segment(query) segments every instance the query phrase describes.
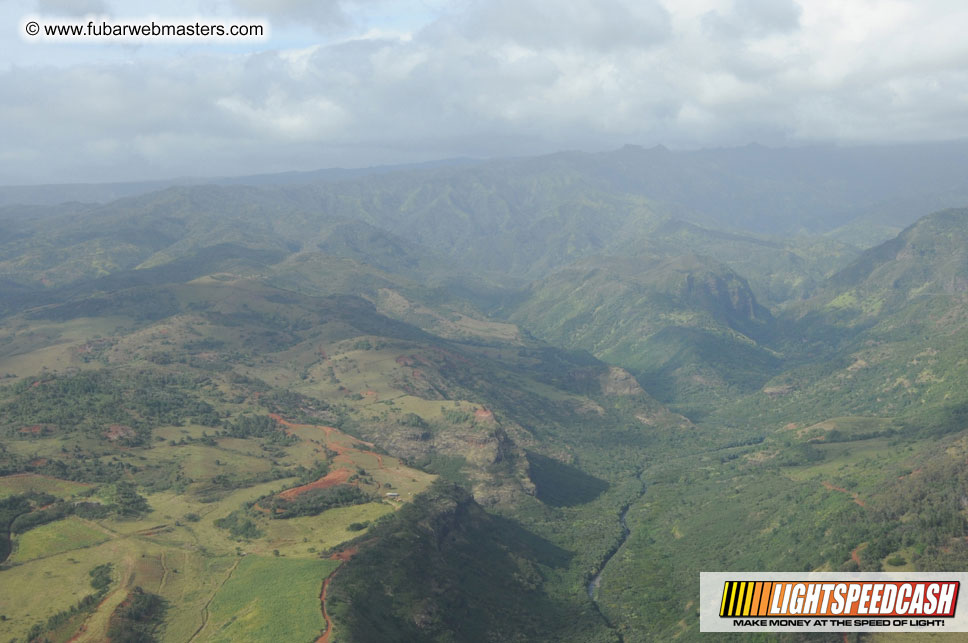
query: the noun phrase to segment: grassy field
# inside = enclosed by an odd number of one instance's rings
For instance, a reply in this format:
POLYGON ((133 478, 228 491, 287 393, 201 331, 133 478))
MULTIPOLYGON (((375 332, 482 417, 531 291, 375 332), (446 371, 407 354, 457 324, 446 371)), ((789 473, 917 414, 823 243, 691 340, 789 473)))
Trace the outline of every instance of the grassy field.
POLYGON ((9 559, 10 563, 16 564, 98 544, 110 537, 102 530, 77 517, 72 516, 61 520, 37 527, 16 537, 13 552, 9 559))
POLYGON ((284 556, 307 557, 315 557, 315 552, 331 548, 359 535, 360 531, 352 532, 347 527, 353 523, 371 523, 394 509, 389 504, 373 502, 359 505, 331 509, 318 516, 310 516, 281 520, 268 520, 265 525, 267 533, 265 542, 256 543, 246 549, 257 552, 271 553, 271 549, 278 549, 284 556))
POLYGON ((144 455, 150 461, 177 462, 183 473, 194 480, 199 480, 209 478, 220 473, 231 473, 244 472, 248 474, 262 473, 271 469, 270 461, 223 449, 196 444, 185 446, 176 446, 158 445, 144 455))
POLYGON ((209 606, 209 619, 199 635, 199 640, 214 641, 310 641, 323 632, 324 626, 320 601, 320 593, 323 580, 339 565, 339 561, 323 560, 303 560, 256 556, 246 556, 241 562, 216 595, 209 606))
POLYGON ((61 498, 67 498, 90 488, 92 485, 33 474, 18 474, 0 477, 0 498, 27 492, 43 492, 61 498))
POLYGON ((0 613, 7 617, 7 621, 0 621, 0 640, 20 639, 35 623, 44 622, 55 613, 68 609, 84 597, 95 592, 90 584, 89 571, 96 566, 105 563, 113 563, 115 583, 121 578, 126 567, 125 560, 132 560, 137 545, 131 541, 115 539, 81 550, 72 550, 9 567, 0 572, 0 613))
POLYGON ((123 317, 104 317, 100 318, 80 318, 62 323, 32 323, 28 329, 23 329, 15 320, 0 326, 0 337, 8 337, 9 341, 3 343, 0 352, 0 373, 10 373, 20 378, 34 375, 43 369, 60 370, 68 367, 83 368, 87 365, 77 350, 87 341, 96 336, 110 335, 113 330, 131 322, 123 317))

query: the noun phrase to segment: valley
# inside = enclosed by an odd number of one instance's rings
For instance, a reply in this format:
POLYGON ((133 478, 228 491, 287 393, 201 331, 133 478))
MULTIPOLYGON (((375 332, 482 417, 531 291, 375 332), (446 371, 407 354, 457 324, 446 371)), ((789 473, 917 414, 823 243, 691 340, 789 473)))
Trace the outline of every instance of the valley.
MULTIPOLYGON (((0 217, 0 638, 7 640, 93 641, 135 636, 157 641, 284 640, 373 641, 644 641, 698 638, 699 571, 952 571, 966 564, 968 419, 968 209, 920 212, 912 202, 937 203, 947 183, 913 175, 892 195, 858 187, 833 190, 824 171, 813 183, 797 172, 814 157, 743 148, 698 154, 624 147, 618 151, 412 168, 305 182, 156 186, 98 203, 3 206, 0 217), (875 231, 865 224, 873 206, 891 197, 912 207, 875 231), (800 195, 796 205, 778 212, 777 189, 800 195), (723 157, 744 170, 723 174, 723 157)), ((864 162, 883 180, 898 170, 861 153, 826 152, 841 168, 864 162)))

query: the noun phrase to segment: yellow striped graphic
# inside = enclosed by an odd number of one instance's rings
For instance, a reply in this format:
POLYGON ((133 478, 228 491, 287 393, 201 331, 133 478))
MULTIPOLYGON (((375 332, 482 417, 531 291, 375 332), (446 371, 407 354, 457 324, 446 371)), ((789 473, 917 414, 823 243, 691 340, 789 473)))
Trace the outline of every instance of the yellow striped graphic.
POLYGON ((721 603, 720 616, 725 617, 766 616, 768 612, 774 583, 763 581, 725 581, 721 603))

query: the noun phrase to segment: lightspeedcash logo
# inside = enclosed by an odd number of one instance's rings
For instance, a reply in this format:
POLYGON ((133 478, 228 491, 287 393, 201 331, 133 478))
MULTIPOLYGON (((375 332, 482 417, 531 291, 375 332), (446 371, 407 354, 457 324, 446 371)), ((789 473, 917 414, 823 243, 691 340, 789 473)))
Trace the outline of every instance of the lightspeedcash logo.
POLYGON ((826 573, 704 573, 700 575, 701 595, 700 626, 702 631, 947 631, 968 632, 968 620, 957 612, 961 583, 968 579, 968 573, 862 573, 848 574, 826 573))
POLYGON ((929 582, 809 582, 727 581, 724 585, 720 617, 759 616, 812 616, 816 617, 865 616, 900 616, 953 617, 960 585, 959 581, 929 582))

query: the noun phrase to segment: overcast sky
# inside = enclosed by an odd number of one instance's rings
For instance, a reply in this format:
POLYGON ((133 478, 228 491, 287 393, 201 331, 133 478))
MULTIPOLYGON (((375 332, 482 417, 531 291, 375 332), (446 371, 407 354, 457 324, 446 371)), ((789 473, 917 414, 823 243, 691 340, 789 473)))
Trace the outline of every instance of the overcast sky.
POLYGON ((687 148, 748 144, 860 143, 968 139, 968 4, 960 0, 382 0, 179 0, 153 4, 133 0, 1 0, 0 71, 0 184, 128 180, 192 175, 213 176, 341 166, 352 167, 462 156, 483 157, 538 154, 564 149, 605 150, 629 143, 687 148), (31 42, 21 36, 26 17, 42 21, 91 12, 119 18, 259 18, 271 26, 266 40, 175 44, 71 43, 31 42))

